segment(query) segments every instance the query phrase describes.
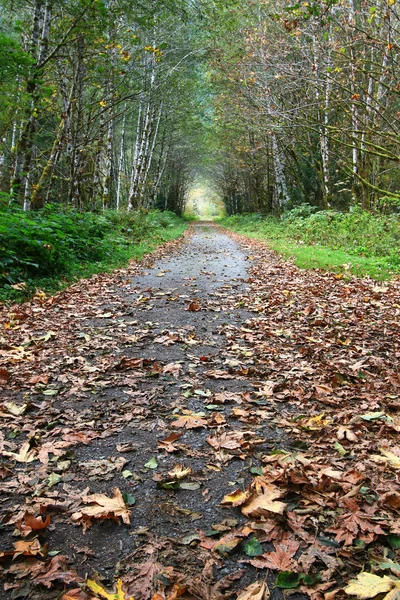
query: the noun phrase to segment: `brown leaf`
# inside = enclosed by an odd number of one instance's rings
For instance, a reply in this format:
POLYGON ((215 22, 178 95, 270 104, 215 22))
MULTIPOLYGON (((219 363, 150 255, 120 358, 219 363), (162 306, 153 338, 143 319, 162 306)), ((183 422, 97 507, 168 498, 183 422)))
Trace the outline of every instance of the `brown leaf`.
POLYGON ((158 445, 167 452, 172 453, 178 451, 178 448, 172 444, 183 436, 183 433, 179 432, 176 433, 171 433, 166 439, 159 441, 158 440, 158 445))
POLYGON ((185 310, 194 312, 199 311, 201 310, 201 306, 199 302, 196 300, 192 300, 194 301, 191 301, 187 308, 185 310))
POLYGON ((220 450, 221 448, 231 450, 237 449, 241 449, 241 441, 243 438, 244 433, 232 431, 234 432, 225 432, 208 437, 206 441, 213 447, 217 450, 220 450))
POLYGON ((124 501, 121 493, 118 488, 114 488, 114 497, 110 498, 103 494, 94 494, 82 497, 83 503, 90 505, 80 509, 80 510, 72 515, 72 521, 79 521, 83 518, 95 518, 104 519, 108 518, 117 519, 120 517, 125 524, 130 524, 130 517, 131 513, 124 501))
POLYGON ((165 374, 169 374, 173 375, 174 378, 178 379, 181 373, 183 368, 181 364, 179 363, 169 363, 164 367, 162 372, 165 374))
POLYGON ((48 588, 52 587, 56 580, 65 584, 76 583, 83 583, 84 580, 74 571, 70 571, 66 569, 67 560, 65 556, 56 556, 47 564, 45 570, 34 578, 35 584, 41 584, 48 588))
POLYGON ((207 426, 207 421, 203 418, 205 413, 196 413, 186 410, 184 410, 182 415, 177 415, 177 418, 171 424, 171 426, 176 427, 184 427, 187 429, 192 429, 207 426))
POLYGON ((288 571, 293 570, 293 563, 292 558, 296 553, 299 547, 299 542, 289 538, 275 543, 275 552, 267 553, 254 559, 243 561, 251 564, 257 568, 263 568, 282 571, 288 571))
POLYGON ((270 597, 270 593, 266 582, 254 582, 241 591, 237 597, 237 600, 266 600, 270 597))
POLYGON ((4 368, 0 368, 0 383, 5 382, 6 382, 10 379, 11 375, 11 373, 5 369, 4 368))
POLYGON ((287 507, 285 503, 279 501, 278 498, 282 498, 284 491, 273 485, 265 482, 262 478, 258 477, 255 481, 254 485, 251 486, 252 492, 250 497, 242 507, 241 510, 244 515, 251 518, 257 518, 263 516, 263 515, 268 516, 270 513, 283 514, 287 507))
POLYGON ((6 451, 3 451, 3 455, 7 456, 18 462, 23 463, 29 463, 37 459, 37 454, 35 449, 31 449, 30 442, 26 440, 22 445, 18 453, 14 453, 6 451))

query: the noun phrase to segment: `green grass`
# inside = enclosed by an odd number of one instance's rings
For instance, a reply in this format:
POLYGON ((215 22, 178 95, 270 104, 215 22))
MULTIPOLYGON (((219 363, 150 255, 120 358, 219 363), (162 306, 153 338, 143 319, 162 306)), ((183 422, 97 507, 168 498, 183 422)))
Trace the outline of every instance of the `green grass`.
POLYGON ((389 216, 373 215, 357 209, 350 213, 336 213, 332 211, 313 212, 312 207, 304 206, 285 213, 281 218, 273 217, 262 217, 258 215, 243 215, 223 218, 218 221, 222 226, 254 238, 266 241, 269 247, 286 258, 293 259, 297 266, 307 269, 318 268, 348 275, 367 276, 377 280, 387 280, 400 274, 400 256, 399 252, 400 224, 398 216, 389 216))
POLYGON ((187 223, 172 213, 156 211, 130 213, 110 211, 100 214, 87 212, 83 213, 70 209, 57 206, 47 206, 42 210, 25 213, 17 207, 11 207, 4 203, 0 208, 0 303, 21 302, 31 297, 39 289, 47 293, 53 293, 66 287, 72 282, 96 273, 108 272, 125 265, 133 258, 139 259, 162 243, 179 237, 187 229, 187 223))

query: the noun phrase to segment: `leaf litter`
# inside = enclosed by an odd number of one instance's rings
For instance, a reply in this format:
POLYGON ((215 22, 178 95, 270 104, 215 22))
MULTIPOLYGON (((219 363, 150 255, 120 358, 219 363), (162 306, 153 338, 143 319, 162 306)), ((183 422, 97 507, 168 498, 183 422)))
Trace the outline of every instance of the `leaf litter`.
POLYGON ((1 503, 2 543, 0 557, 5 599, 120 600, 156 600, 182 598, 259 600, 295 593, 317 600, 337 598, 398 598, 400 583, 400 493, 398 475, 400 464, 400 378, 397 364, 400 356, 400 285, 395 281, 382 288, 368 279, 337 279, 331 273, 303 271, 276 256, 260 243, 232 233, 230 240, 217 227, 200 224, 181 244, 171 243, 144 262, 108 275, 96 275, 49 299, 41 293, 25 305, 0 308, 3 329, 0 335, 1 503))

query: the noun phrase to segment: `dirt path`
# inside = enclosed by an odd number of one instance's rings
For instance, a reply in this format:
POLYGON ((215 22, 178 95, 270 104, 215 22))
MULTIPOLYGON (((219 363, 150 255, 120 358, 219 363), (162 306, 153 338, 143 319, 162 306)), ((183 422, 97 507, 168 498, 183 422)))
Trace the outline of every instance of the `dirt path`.
POLYGON ((53 299, 41 298, 1 314, 5 327, 1 340, 2 420, 2 540, 5 598, 84 600, 97 597, 83 582, 88 575, 110 590, 121 577, 127 599, 198 598, 216 600, 238 594, 257 580, 261 591, 266 577, 274 598, 290 587, 319 598, 359 572, 371 547, 378 556, 386 535, 400 533, 395 459, 400 380, 394 357, 399 357, 399 284, 381 285, 363 280, 343 281, 331 274, 305 272, 280 260, 257 242, 227 235, 211 224, 198 224, 182 246, 143 270, 137 266, 79 283, 53 299))

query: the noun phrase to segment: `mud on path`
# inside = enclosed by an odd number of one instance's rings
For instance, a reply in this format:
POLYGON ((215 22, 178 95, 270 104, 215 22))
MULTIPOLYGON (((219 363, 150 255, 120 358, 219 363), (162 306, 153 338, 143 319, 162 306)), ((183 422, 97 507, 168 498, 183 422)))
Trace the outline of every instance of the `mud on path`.
POLYGON ((267 583, 276 599, 290 590, 317 598, 332 594, 362 569, 371 553, 387 558, 387 535, 400 533, 397 509, 400 504, 396 468, 400 379, 398 374, 400 293, 398 283, 382 285, 362 279, 342 280, 331 274, 301 271, 257 242, 225 232, 211 224, 196 224, 182 244, 171 243, 143 266, 134 264, 111 275, 95 276, 50 299, 38 296, 34 301, 0 313, 4 325, 0 354, 1 409, 1 544, 4 587, 1 598, 84 600, 107 597, 89 590, 84 579, 95 577, 103 589, 112 589, 116 579, 121 579, 127 598, 213 598, 236 597, 256 581, 261 594, 267 583))

